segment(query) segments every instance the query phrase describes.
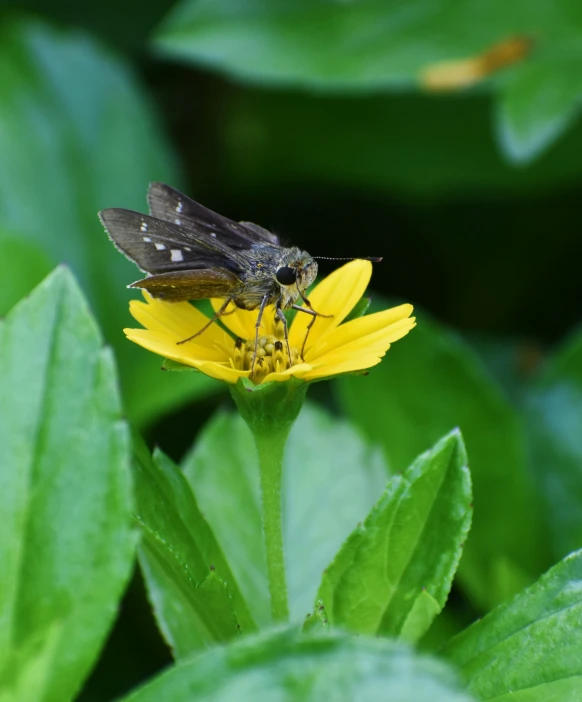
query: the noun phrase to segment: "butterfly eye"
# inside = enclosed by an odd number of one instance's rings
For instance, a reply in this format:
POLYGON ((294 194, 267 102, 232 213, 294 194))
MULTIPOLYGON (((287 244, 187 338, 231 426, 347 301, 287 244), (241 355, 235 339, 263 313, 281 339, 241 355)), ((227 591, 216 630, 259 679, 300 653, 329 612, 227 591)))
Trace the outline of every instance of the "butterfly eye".
POLYGON ((288 266, 284 266, 279 268, 276 272, 276 278, 278 282, 282 285, 290 285, 296 282, 297 273, 296 269, 288 266))

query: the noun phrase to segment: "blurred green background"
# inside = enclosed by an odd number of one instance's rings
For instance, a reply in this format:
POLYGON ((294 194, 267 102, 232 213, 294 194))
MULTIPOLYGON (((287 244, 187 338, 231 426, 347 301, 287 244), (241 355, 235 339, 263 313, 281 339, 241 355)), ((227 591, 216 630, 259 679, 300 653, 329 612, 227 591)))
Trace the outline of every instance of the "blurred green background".
MULTIPOLYGON (((575 0, 413 0, 344 2, 337 0, 135 0, 74 3, 69 0, 4 0, 0 1, 0 309, 2 316, 59 262, 72 266, 118 358, 127 415, 149 441, 179 460, 214 409, 229 403, 221 386, 197 374, 160 373, 160 360, 125 341, 121 328, 130 325, 127 284, 139 275, 113 248, 95 216, 99 209, 116 206, 144 210, 148 181, 164 180, 232 219, 255 221, 318 256, 384 256, 371 281, 376 299, 413 301, 420 313, 420 326, 390 352, 371 383, 362 378, 313 387, 310 397, 332 412, 348 417, 366 438, 381 445, 393 470, 399 470, 446 431, 460 424, 466 439, 475 486, 475 529, 442 628, 452 632, 531 580, 553 561, 582 544, 581 431, 582 342, 575 328, 582 319, 579 220, 582 178, 582 123, 577 119, 582 87, 582 6, 575 0), (483 70, 467 87, 434 93, 423 88, 422 75, 440 62, 470 60, 483 70), (528 47, 521 59, 493 71, 485 59, 507 41, 522 41, 528 47)), ((153 624, 140 576, 136 573, 104 655, 81 699, 109 700, 165 665, 170 657, 153 624)), ((426 647, 439 645, 438 626, 426 647)), ((322 273, 332 270, 333 262, 322 262, 322 273)))

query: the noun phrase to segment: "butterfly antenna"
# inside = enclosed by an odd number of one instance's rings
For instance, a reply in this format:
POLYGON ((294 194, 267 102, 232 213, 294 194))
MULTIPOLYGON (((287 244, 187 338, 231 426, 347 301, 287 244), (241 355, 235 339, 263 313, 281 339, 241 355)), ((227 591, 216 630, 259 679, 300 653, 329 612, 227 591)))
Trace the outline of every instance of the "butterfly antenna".
POLYGON ((345 261, 360 260, 364 260, 372 262, 381 262, 383 259, 383 257, 332 257, 312 256, 313 259, 320 260, 330 260, 345 261))

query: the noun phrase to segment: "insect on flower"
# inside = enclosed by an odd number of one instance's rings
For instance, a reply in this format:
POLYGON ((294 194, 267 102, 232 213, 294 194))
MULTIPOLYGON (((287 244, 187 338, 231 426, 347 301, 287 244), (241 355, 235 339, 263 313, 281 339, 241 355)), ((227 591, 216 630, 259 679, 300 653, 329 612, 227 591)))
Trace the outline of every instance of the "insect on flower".
POLYGON ((115 208, 101 210, 99 217, 114 245, 148 276, 133 283, 128 287, 145 289, 152 297, 172 302, 179 302, 221 297, 224 302, 207 324, 191 336, 176 343, 183 344, 197 337, 225 313, 230 303, 244 310, 259 310, 255 327, 254 352, 250 371, 254 374, 262 315, 267 306, 274 305, 277 321, 282 325, 289 359, 291 355, 285 311, 292 308, 312 316, 303 345, 302 355, 309 331, 318 316, 328 316, 312 308, 304 292, 316 279, 318 267, 314 257, 296 247, 283 247, 276 235, 251 222, 235 222, 204 207, 168 185, 155 182, 150 185, 147 197, 151 215, 147 216, 127 209, 115 208))

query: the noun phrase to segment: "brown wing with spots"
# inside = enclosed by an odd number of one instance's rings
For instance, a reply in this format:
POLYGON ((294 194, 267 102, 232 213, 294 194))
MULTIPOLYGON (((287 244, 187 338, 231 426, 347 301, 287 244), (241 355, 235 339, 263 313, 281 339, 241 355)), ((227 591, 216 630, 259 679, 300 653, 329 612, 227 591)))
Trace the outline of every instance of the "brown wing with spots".
POLYGON ((100 212, 99 217, 115 246, 144 271, 152 274, 191 269, 210 269, 223 268, 235 273, 242 271, 247 264, 242 252, 232 249, 219 238, 206 235, 185 227, 132 211, 119 208, 110 208, 100 212))

